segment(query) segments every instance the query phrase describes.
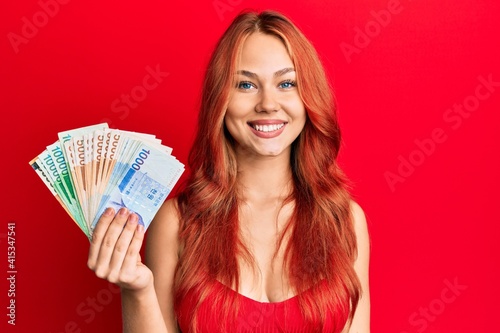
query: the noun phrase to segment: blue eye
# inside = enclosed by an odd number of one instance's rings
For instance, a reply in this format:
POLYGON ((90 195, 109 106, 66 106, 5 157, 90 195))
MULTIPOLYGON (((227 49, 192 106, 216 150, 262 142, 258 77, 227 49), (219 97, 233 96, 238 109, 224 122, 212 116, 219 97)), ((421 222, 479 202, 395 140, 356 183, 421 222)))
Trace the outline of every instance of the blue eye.
POLYGON ((288 89, 292 88, 296 86, 296 82, 292 80, 286 80, 279 84, 280 88, 287 89, 288 89))
POLYGON ((253 86, 253 84, 247 81, 241 81, 243 82, 239 82, 237 86, 240 89, 247 90, 252 88, 253 86))

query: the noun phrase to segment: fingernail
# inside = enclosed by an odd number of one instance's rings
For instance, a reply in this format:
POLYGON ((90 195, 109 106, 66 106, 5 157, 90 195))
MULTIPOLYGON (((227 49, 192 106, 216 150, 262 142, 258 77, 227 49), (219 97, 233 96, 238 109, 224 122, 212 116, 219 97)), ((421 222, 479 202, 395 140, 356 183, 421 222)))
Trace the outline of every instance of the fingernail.
POLYGON ((137 215, 133 213, 131 213, 131 215, 129 217, 129 222, 133 224, 137 223, 138 219, 137 215))
POLYGON ((123 216, 126 215, 127 215, 127 209, 123 207, 124 208, 120 208, 119 214, 123 216))
POLYGON ((112 215, 113 211, 114 210, 110 207, 106 208, 103 214, 104 215, 108 216, 111 215, 112 215))
POLYGON ((145 230, 143 225, 141 224, 140 223, 137 227, 137 231, 140 233, 144 233, 145 230))

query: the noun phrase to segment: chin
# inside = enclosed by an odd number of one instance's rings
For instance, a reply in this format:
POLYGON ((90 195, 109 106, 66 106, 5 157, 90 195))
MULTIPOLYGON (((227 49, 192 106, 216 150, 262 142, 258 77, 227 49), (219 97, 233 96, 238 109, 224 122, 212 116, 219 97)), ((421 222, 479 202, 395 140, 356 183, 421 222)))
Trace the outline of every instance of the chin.
POLYGON ((261 147, 260 152, 260 154, 264 156, 275 157, 283 155, 289 154, 291 150, 291 146, 284 146, 286 147, 280 146, 269 146, 267 147, 261 147))
POLYGON ((270 150, 272 151, 268 151, 262 152, 262 155, 265 156, 273 157, 280 156, 282 153, 283 155, 283 150, 270 150))

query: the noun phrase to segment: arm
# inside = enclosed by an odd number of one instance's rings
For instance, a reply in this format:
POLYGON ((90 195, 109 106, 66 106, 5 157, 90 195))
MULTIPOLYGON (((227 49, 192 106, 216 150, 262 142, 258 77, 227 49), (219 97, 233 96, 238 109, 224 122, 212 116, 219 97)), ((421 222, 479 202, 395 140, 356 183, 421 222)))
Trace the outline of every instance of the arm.
POLYGON ((146 264, 152 271, 155 278, 154 283, 154 287, 162 315, 169 332, 179 332, 174 312, 174 301, 173 288, 175 271, 178 260, 179 244, 178 240, 179 222, 179 218, 176 203, 176 199, 170 199, 164 204, 156 215, 148 230, 148 235, 146 245, 146 264))
POLYGON ((369 264, 370 246, 369 235, 365 215, 361 207, 356 202, 352 201, 351 204, 351 209, 353 217, 355 231, 357 239, 357 246, 358 256, 354 264, 354 268, 361 283, 362 291, 362 295, 357 307, 351 326, 348 332, 344 333, 370 333, 370 303, 369 280, 369 264))

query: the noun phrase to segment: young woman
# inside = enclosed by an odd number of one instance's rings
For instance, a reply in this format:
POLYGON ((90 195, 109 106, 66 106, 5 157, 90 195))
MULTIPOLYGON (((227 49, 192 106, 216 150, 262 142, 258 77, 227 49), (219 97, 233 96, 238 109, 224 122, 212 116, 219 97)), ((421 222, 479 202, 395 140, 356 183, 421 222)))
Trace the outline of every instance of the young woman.
POLYGON ((148 231, 145 265, 139 254, 145 233, 137 223, 136 215, 125 210, 116 213, 110 209, 104 213, 94 232, 87 264, 97 275, 119 285, 122 290, 124 332, 322 332, 369 333, 370 305, 368 276, 369 256, 369 237, 363 210, 350 198, 346 180, 336 161, 341 139, 333 98, 324 70, 312 45, 289 19, 277 12, 265 11, 261 13, 245 12, 236 17, 218 43, 209 64, 204 83, 197 135, 189 157, 190 176, 180 195, 167 201, 157 214, 148 231))

